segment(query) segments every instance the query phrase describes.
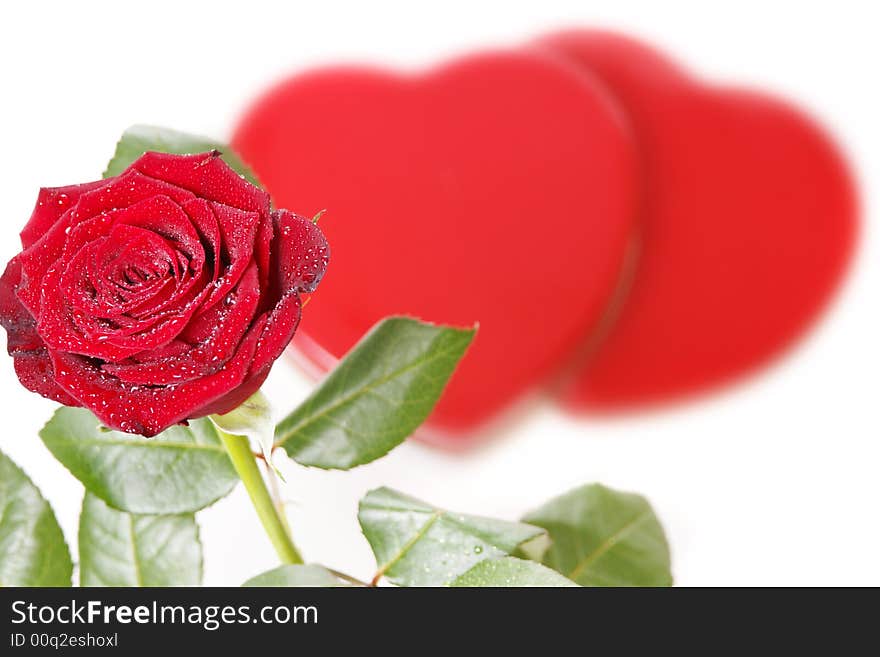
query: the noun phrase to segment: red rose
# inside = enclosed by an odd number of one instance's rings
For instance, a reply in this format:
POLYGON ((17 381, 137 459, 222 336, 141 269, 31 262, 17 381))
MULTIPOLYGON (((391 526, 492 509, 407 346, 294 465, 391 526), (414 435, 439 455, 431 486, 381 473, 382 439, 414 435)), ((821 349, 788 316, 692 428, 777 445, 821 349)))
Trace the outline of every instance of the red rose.
POLYGON ((33 215, 21 234, 23 251, 10 261, 0 282, 0 322, 8 332, 8 348, 23 386, 66 405, 87 407, 110 428, 151 436, 186 419, 231 411, 257 390, 293 335, 301 315, 300 293, 314 291, 325 271, 330 251, 320 231, 310 220, 284 210, 271 211, 268 194, 239 177, 215 152, 195 155, 145 154, 118 177, 75 186, 41 190, 33 215))

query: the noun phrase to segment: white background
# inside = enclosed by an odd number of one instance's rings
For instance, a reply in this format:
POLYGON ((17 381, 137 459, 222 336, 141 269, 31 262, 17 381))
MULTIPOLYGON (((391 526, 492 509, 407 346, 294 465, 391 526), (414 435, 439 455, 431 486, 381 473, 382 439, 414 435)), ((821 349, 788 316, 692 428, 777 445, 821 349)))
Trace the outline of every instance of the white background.
MULTIPOLYGON (((855 267, 833 311, 793 354, 750 384, 689 407, 637 419, 598 422, 572 419, 541 402, 495 439, 469 454, 446 454, 412 443, 380 461, 349 473, 324 473, 286 464, 292 526, 306 556, 368 578, 374 564, 355 520, 357 498, 373 486, 389 485, 451 509, 514 518, 549 497, 584 482, 597 481, 648 495, 665 525, 672 545, 676 580, 681 585, 880 585, 880 534, 878 462, 880 458, 880 238, 875 227, 880 164, 880 100, 877 81, 879 9, 869 2, 776 3, 628 2, 494 2, 437 3, 395 2, 201 3, 176 1, 123 3, 4 3, 0 13, 0 259, 4 262, 18 251, 17 234, 31 212, 38 188, 97 179, 124 127, 142 121, 224 138, 251 95, 279 75, 328 61, 353 60, 400 65, 425 65, 461 50, 518 43, 547 29, 581 24, 619 28, 646 37, 708 76, 769 87, 808 106, 836 132, 850 152, 863 186, 864 234, 855 267)), ((0 356, 0 446, 28 472, 52 503, 70 542, 74 545, 81 486, 46 450, 35 433, 52 412, 53 404, 21 389, 5 356, 0 356)), ((242 489, 199 515, 206 549, 206 583, 235 585, 276 563, 242 489)), ((310 383, 286 363, 279 363, 270 380, 269 395, 280 410, 289 409, 310 390, 310 383)))

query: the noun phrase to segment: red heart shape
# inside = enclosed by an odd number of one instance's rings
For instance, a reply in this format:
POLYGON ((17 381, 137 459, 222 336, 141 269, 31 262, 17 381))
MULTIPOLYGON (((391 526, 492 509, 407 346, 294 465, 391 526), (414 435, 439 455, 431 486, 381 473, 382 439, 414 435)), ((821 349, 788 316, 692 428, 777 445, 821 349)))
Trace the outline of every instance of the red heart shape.
POLYGON ((555 35, 541 43, 598 76, 618 98, 630 117, 640 146, 646 185, 642 219, 642 246, 634 280, 610 333, 577 376, 564 398, 573 406, 606 409, 666 401, 699 392, 754 369, 782 351, 809 326, 837 288, 853 248, 857 226, 857 202, 853 184, 842 157, 826 134, 794 107, 763 94, 745 90, 703 86, 650 48, 619 35, 587 31, 555 35))
POLYGON ((333 250, 333 262, 293 344, 324 370, 330 365, 322 353, 339 358, 379 319, 399 313, 452 325, 480 324, 480 332, 431 419, 433 426, 451 430, 473 429, 562 365, 598 324, 624 265, 633 227, 638 168, 629 131, 614 103, 589 77, 543 53, 506 52, 473 56, 414 77, 364 69, 330 69, 286 80, 258 101, 242 119, 232 141, 279 205, 309 214, 328 209, 320 224, 333 250))

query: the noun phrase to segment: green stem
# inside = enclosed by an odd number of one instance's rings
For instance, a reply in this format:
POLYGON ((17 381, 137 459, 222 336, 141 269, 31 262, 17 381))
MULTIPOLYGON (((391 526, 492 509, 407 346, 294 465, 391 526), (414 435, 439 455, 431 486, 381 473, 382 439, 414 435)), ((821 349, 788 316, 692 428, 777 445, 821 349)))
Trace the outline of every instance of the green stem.
POLYGON ((281 517, 261 474, 247 437, 227 433, 218 428, 217 430, 234 466, 246 489, 259 518, 281 561, 285 564, 302 564, 303 560, 292 540, 288 530, 286 520, 281 517))

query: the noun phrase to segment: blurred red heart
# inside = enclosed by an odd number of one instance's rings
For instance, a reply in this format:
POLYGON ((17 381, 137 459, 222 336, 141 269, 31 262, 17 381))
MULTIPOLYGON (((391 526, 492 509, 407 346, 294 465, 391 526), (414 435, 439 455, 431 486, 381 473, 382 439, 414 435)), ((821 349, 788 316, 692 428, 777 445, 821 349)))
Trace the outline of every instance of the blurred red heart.
POLYGON ((309 215, 327 208, 321 224, 333 251, 333 262, 293 344, 311 361, 325 370, 379 320, 391 314, 407 314, 431 321, 459 325, 480 324, 480 332, 431 419, 433 427, 465 431, 485 422, 531 387, 555 372, 596 328, 623 270, 633 231, 638 166, 629 130, 612 99, 588 76, 544 53, 491 53, 460 60, 416 77, 362 69, 331 69, 286 80, 260 99, 240 121, 233 142, 279 205, 309 215))
POLYGON ((751 370, 779 354, 809 327, 837 287, 852 252, 857 230, 857 198, 845 162, 828 136, 797 109, 768 95, 739 89, 710 87, 697 82, 664 57, 638 42, 611 33, 584 31, 556 35, 542 40, 542 44, 600 77, 626 110, 637 136, 644 168, 645 197, 641 215, 642 244, 638 266, 613 328, 576 377, 565 398, 572 406, 608 409, 668 401, 705 390, 751 370))

